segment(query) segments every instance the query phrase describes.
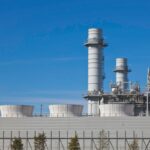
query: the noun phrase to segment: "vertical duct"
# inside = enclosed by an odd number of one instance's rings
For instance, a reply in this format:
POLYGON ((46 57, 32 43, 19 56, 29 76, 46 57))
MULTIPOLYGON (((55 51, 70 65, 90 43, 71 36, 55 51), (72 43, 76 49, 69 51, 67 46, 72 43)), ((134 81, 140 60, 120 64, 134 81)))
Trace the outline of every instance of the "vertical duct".
POLYGON ((114 71, 116 74, 116 82, 117 86, 119 86, 121 91, 124 92, 128 90, 128 73, 132 71, 128 69, 127 58, 117 58, 116 61, 116 67, 114 71))

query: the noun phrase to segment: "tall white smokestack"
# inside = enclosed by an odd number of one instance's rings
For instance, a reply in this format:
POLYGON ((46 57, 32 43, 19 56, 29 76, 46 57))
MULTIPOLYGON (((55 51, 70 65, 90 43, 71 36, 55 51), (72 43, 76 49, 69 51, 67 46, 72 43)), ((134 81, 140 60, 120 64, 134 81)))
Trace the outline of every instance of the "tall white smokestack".
POLYGON ((121 89, 123 93, 125 91, 128 90, 128 72, 130 72, 132 71, 128 69, 127 58, 117 58, 116 61, 116 67, 114 71, 115 73, 116 71, 116 83, 121 89))
POLYGON ((104 70, 104 63, 103 48, 104 46, 108 46, 104 43, 102 35, 102 29, 92 28, 88 30, 88 39, 85 45, 88 49, 88 92, 90 96, 88 99, 88 115, 99 115, 99 98, 94 96, 95 95, 103 91, 104 70))
POLYGON ((88 92, 97 91, 102 91, 103 89, 104 72, 103 71, 104 63, 103 65, 104 58, 103 53, 103 49, 104 45, 102 35, 102 30, 94 28, 92 28, 88 30, 88 39, 85 45, 87 48, 88 46, 88 92))

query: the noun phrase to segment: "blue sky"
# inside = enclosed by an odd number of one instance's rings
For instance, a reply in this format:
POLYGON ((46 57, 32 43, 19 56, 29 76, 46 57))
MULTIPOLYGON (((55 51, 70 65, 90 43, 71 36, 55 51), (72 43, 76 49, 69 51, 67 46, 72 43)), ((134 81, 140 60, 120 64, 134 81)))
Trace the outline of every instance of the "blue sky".
POLYGON ((115 65, 115 57, 128 57, 129 61, 129 65, 132 70, 129 77, 130 80, 137 81, 141 84, 142 90, 145 86, 147 69, 150 64, 150 0, 107 0, 103 1, 99 0, 75 0, 38 0, 34 1, 28 0, 1 0, 0 3, 0 104, 31 104, 36 105, 37 111, 42 103, 46 109, 47 104, 56 103, 76 103, 87 104, 82 98, 82 94, 86 92, 87 88, 87 50, 83 45, 87 38, 87 30, 91 27, 98 27, 103 29, 104 38, 110 46, 105 49, 105 71, 106 77, 104 89, 109 92, 109 82, 114 80, 114 73, 112 73, 115 65))

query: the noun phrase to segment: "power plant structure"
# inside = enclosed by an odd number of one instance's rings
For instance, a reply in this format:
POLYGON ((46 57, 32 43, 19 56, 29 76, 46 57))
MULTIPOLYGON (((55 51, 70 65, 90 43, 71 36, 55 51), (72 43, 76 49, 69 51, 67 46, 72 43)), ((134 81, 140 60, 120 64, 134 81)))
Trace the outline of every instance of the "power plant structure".
POLYGON ((88 92, 86 96, 83 98, 87 99, 88 103, 88 115, 91 116, 102 116, 100 117, 107 116, 134 116, 145 115, 146 107, 145 103, 145 99, 146 97, 140 91, 140 87, 137 83, 135 84, 134 84, 128 80, 128 73, 132 71, 130 70, 128 66, 128 62, 127 58, 117 58, 116 61, 116 66, 114 70, 114 71, 116 75, 116 82, 111 84, 111 93, 105 93, 103 87, 103 81, 105 77, 104 74, 103 65, 104 67, 104 61, 103 48, 107 46, 102 36, 102 30, 93 28, 88 30, 88 39, 85 45, 88 49, 88 92))
POLYGON ((116 81, 110 84, 110 93, 104 91, 103 82, 105 78, 104 67, 104 55, 103 51, 106 46, 108 46, 103 39, 103 33, 101 29, 93 28, 88 29, 88 36, 87 40, 84 44, 88 50, 88 87, 87 94, 83 97, 87 102, 88 111, 86 115, 83 114, 83 106, 79 104, 55 104, 49 105, 49 115, 34 115, 34 106, 26 105, 0 105, 0 150, 11 149, 11 145, 14 137, 21 137, 24 145, 24 149, 29 150, 34 149, 34 138, 38 133, 42 133, 44 132, 47 138, 46 145, 46 150, 68 150, 68 144, 72 137, 76 134, 78 135, 80 145, 82 150, 100 150, 103 146, 102 140, 105 141, 105 149, 112 150, 126 150, 131 149, 130 144, 137 139, 139 143, 139 150, 146 150, 150 149, 150 125, 149 108, 150 104, 149 100, 150 94, 150 71, 148 68, 147 79, 147 86, 145 90, 141 91, 140 85, 129 80, 128 75, 131 70, 128 66, 128 58, 116 58, 116 65, 114 68, 114 72, 116 76, 116 81))

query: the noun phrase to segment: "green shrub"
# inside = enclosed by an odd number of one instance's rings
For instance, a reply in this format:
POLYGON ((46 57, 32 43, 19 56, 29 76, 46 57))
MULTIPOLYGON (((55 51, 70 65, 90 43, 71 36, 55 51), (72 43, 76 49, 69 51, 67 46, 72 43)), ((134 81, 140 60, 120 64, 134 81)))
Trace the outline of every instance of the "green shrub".
POLYGON ((23 146, 21 138, 20 137, 18 138, 14 138, 14 140, 12 142, 11 146, 11 150, 23 150, 23 146))
POLYGON ((46 144, 46 138, 45 133, 39 133, 37 137, 36 135, 34 138, 34 144, 35 150, 45 150, 46 144))
POLYGON ((68 147, 69 149, 70 150, 80 150, 80 144, 79 143, 77 134, 75 134, 75 136, 71 138, 71 140, 68 147))

